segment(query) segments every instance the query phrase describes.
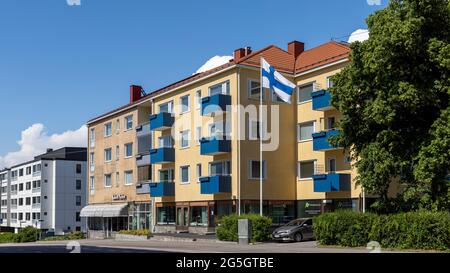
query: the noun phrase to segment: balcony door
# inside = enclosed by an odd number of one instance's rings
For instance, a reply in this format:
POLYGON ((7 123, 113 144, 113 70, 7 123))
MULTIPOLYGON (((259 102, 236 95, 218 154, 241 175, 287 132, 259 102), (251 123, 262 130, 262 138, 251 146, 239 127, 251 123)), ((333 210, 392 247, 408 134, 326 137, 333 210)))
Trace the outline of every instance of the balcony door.
POLYGON ((177 207, 177 214, 176 229, 179 230, 186 230, 188 229, 189 221, 189 208, 186 206, 179 206, 181 207, 177 207))
POLYGON ((171 148, 173 147, 173 143, 171 135, 165 135, 167 136, 162 136, 158 138, 158 148, 171 148))
POLYGON ((159 182, 173 182, 174 180, 174 173, 173 169, 161 169, 163 170, 159 170, 159 182))
POLYGON ((209 172, 210 176, 216 176, 223 175, 221 176, 230 175, 231 171, 230 165, 230 161, 218 161, 216 162, 211 162, 209 165, 209 172))

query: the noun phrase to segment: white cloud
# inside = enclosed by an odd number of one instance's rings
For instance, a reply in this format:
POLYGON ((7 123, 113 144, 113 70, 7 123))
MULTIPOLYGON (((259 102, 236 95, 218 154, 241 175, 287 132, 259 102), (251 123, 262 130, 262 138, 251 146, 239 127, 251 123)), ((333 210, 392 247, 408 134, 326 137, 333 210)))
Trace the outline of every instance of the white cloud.
POLYGON ((357 29, 357 30, 353 32, 350 36, 348 40, 348 43, 353 43, 351 42, 359 41, 361 42, 366 40, 369 39, 369 31, 366 29, 357 29))
POLYGON ((194 74, 203 72, 217 67, 227 63, 234 58, 231 56, 215 56, 211 58, 197 70, 194 74))
POLYGON ((57 149, 68 146, 75 147, 86 147, 87 143, 87 129, 85 125, 74 131, 70 130, 59 134, 48 135, 43 124, 38 123, 33 125, 21 132, 21 139, 17 142, 20 147, 19 151, 10 152, 3 156, 0 156, 0 169, 22 163, 31 160, 36 156, 45 153, 47 148, 57 149))

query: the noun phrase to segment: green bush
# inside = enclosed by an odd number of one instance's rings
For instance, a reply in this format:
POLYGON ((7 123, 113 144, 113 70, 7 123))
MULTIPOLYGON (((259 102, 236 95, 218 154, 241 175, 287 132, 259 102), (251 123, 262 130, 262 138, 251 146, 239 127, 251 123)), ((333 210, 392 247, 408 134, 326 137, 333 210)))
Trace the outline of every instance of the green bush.
POLYGON ((36 242, 39 237, 39 230, 31 226, 29 226, 20 230, 16 236, 15 237, 15 242, 23 243, 28 242, 36 242))
POLYGON ((147 229, 140 229, 138 230, 121 230, 120 229, 119 234, 131 235, 142 236, 147 236, 147 237, 151 236, 151 232, 147 229))
POLYGON ((267 217, 261 216, 258 214, 251 214, 239 215, 233 214, 226 216, 222 217, 219 221, 219 225, 216 231, 217 237, 219 240, 226 241, 238 241, 238 219, 250 219, 252 222, 252 242, 259 242, 266 241, 270 239, 270 233, 269 229, 272 223, 271 219, 267 217))
POLYGON ((64 235, 57 236, 53 236, 47 237, 42 240, 47 241, 51 241, 68 240, 77 240, 84 239, 85 237, 83 232, 79 231, 75 231, 64 235))
POLYGON ((6 233, 0 233, 0 243, 11 243, 16 242, 16 239, 17 235, 13 233, 8 232, 6 233))
POLYGON ((337 245, 354 247, 365 246, 371 241, 376 241, 380 243, 382 247, 389 248, 412 249, 425 249, 450 250, 450 212, 431 212, 423 211, 384 215, 379 215, 371 213, 360 213, 349 211, 338 211, 336 212, 323 214, 315 218, 313 227, 315 236, 320 243, 326 245, 337 245))

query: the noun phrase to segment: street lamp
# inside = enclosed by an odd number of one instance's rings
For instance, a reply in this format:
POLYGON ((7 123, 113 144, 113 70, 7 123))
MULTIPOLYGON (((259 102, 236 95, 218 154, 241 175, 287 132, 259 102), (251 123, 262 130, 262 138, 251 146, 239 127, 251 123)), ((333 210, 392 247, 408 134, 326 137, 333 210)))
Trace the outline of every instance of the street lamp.
MULTIPOLYGON (((45 220, 40 219, 36 219, 38 220, 35 220, 36 229, 38 229, 38 223, 41 223, 45 220)), ((41 232, 39 229, 39 240, 41 240, 41 232)), ((38 240, 38 238, 35 239, 38 240)))

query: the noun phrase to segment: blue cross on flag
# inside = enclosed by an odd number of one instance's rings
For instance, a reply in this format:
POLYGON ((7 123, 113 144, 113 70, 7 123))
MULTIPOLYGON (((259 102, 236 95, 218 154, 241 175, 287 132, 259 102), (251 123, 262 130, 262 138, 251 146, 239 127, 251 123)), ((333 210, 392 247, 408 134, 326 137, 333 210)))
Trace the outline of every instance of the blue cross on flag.
POLYGON ((285 102, 290 103, 292 94, 296 86, 277 71, 263 58, 261 58, 261 62, 262 86, 264 88, 268 88, 272 90, 285 102))

